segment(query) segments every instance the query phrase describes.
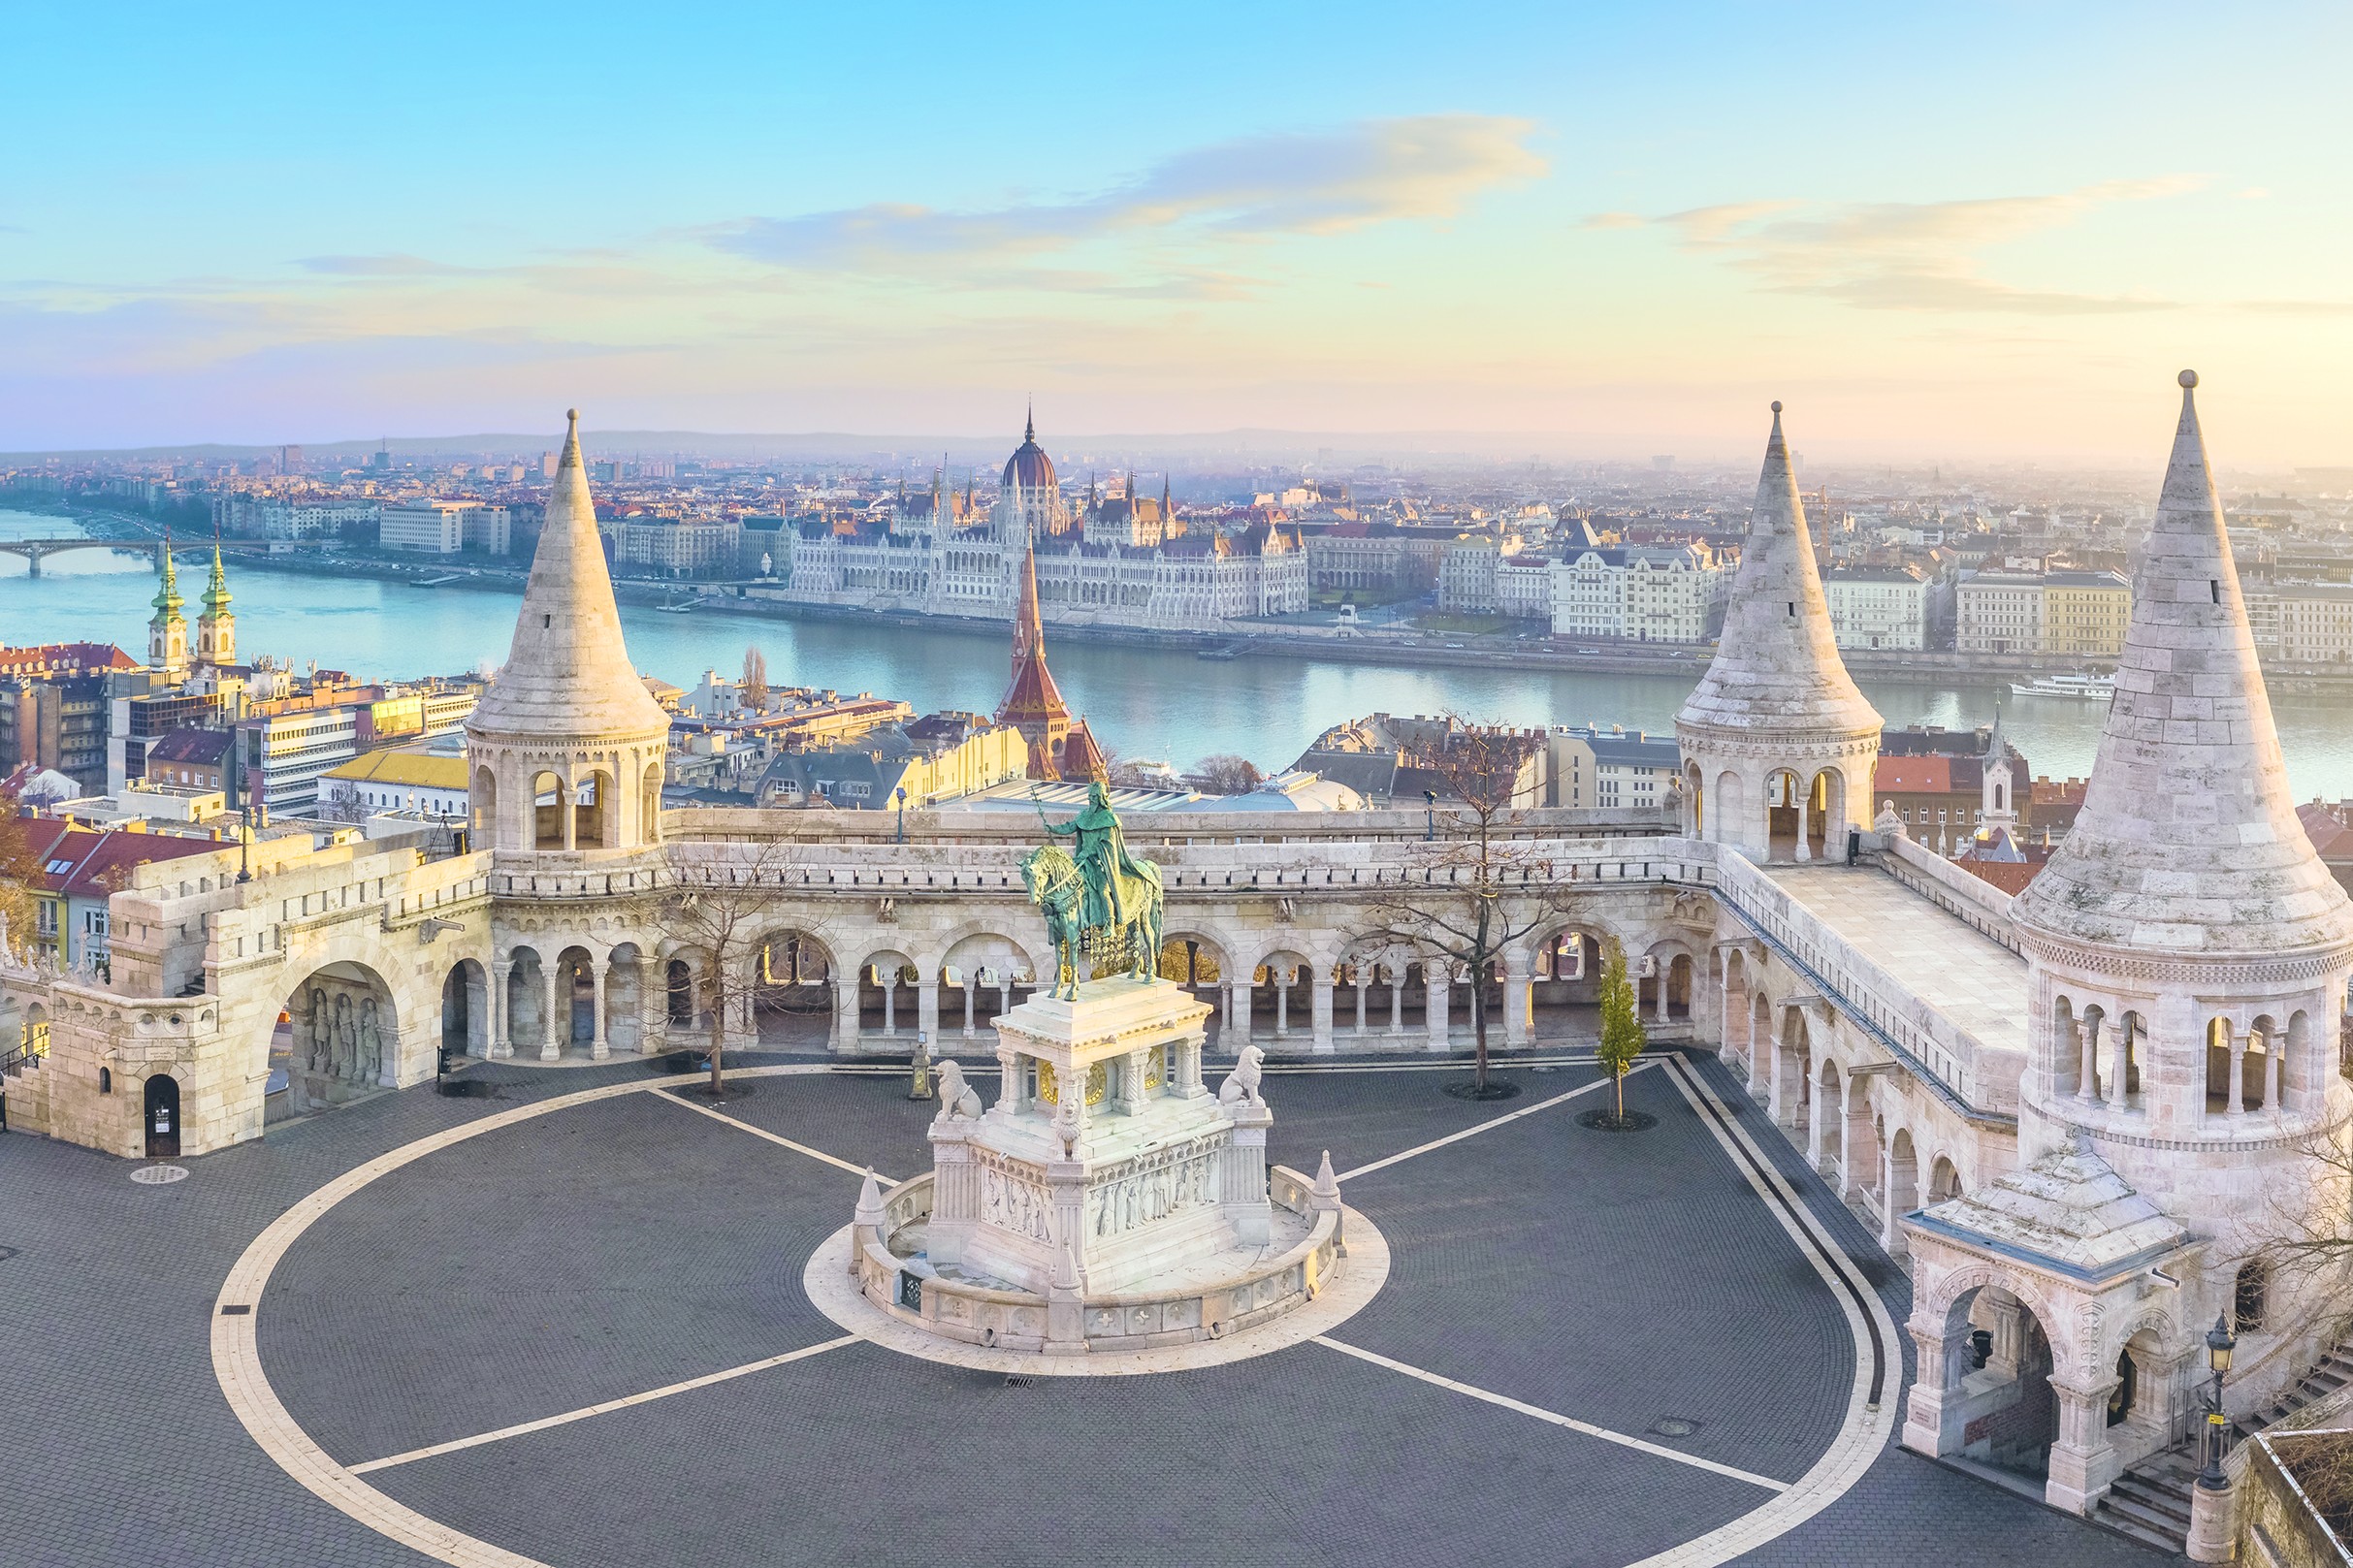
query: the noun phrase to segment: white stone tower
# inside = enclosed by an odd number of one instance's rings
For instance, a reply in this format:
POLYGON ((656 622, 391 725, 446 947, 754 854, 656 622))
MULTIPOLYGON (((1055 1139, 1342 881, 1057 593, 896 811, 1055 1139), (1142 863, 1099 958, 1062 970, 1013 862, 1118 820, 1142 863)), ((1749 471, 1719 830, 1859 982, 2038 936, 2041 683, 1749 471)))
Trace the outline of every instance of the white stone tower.
POLYGON ((1705 839, 1738 846, 1757 857, 1805 859, 1843 855, 1848 824, 1869 819, 1869 794, 1884 721, 1850 679, 1837 649, 1802 506, 1792 475, 1777 402, 1746 543, 1715 658, 1676 718, 1689 831, 1705 839))
POLYGON ((467 723, 472 765, 472 813, 477 841, 512 869, 608 867, 657 847, 668 717, 654 700, 627 657, 572 411, 507 660, 467 723))
POLYGON ((2353 1110, 2353 1089, 2337 1072, 2337 1039, 2353 954, 2353 910, 2299 824, 2194 405, 2195 373, 2181 372, 2182 409, 2155 520, 2135 575, 2130 625, 2083 808, 2067 839, 2013 908, 2032 971, 2031 1066, 2021 1087, 2021 1161, 2029 1161, 2083 1130, 2099 1154, 2139 1191, 2203 1234, 2228 1237, 2276 1182, 2305 1179, 2311 1166, 2296 1140, 2353 1110))

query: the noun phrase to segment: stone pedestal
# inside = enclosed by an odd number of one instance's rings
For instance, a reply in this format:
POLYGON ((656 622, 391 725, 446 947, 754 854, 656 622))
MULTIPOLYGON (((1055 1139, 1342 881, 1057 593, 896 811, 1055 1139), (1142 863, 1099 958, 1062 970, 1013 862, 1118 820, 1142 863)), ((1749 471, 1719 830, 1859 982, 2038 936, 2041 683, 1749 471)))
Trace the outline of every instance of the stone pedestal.
POLYGON ((933 1266, 1053 1298, 1117 1294, 1238 1248, 1263 1246, 1271 1235, 1264 1139, 1273 1114, 1255 1096, 1221 1104, 1203 1082, 1201 1060, 1208 1008, 1175 983, 1119 978, 1083 984, 1077 1002, 1036 996, 995 1019, 1002 1088, 996 1104, 978 1118, 947 1105, 931 1129, 936 1185, 924 1250, 933 1266))
POLYGON ((2191 1520, 2186 1542, 2186 1554, 2191 1561, 2205 1563, 2228 1562, 2234 1559, 2236 1539, 2235 1515, 2236 1489, 2230 1486, 2211 1489, 2201 1484, 2192 1487, 2191 1520))

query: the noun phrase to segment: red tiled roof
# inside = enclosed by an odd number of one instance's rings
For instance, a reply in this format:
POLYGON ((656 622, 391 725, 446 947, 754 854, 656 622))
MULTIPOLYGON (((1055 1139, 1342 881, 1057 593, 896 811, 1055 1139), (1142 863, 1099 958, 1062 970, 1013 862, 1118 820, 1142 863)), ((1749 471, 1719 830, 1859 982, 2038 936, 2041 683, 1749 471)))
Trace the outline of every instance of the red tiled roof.
POLYGON ((80 897, 104 898, 137 867, 151 862, 213 853, 223 847, 216 841, 116 829, 91 830, 56 818, 33 821, 28 839, 28 859, 40 869, 31 880, 39 891, 80 897))
POLYGON ((1875 766, 1874 791, 1881 794, 1903 793, 1950 793, 1952 788, 1951 758, 1940 755, 1882 756, 1875 766))

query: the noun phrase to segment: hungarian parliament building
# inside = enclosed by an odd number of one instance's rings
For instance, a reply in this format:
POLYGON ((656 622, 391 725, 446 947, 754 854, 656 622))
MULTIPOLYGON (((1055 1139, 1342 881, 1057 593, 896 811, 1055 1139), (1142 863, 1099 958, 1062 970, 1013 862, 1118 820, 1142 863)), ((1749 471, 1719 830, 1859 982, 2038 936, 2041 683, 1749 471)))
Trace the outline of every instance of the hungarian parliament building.
POLYGON ((805 523, 791 542, 787 595, 802 602, 1010 620, 1016 610, 1024 556, 1034 545, 1037 591, 1043 619, 1067 624, 1105 620, 1141 626, 1196 629, 1221 622, 1303 612, 1309 602, 1308 561, 1297 532, 1263 522, 1236 531, 1190 531, 1175 514, 1165 488, 1159 501, 1135 495, 1102 497, 1093 490, 1076 506, 1066 501, 1054 465, 1036 440, 1034 419, 1005 467, 996 506, 967 523, 956 519, 951 497, 936 481, 927 511, 918 496, 894 523, 861 522, 847 533, 822 522, 805 523))

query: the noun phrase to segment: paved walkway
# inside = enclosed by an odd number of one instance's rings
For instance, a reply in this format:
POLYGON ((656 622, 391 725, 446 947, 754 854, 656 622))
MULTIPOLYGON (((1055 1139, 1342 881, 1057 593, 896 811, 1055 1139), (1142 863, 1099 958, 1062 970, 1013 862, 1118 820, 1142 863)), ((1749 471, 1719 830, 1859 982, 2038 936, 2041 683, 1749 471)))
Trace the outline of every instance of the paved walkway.
MULTIPOLYGON (((847 1214, 864 1163, 897 1176, 922 1168, 926 1112, 892 1075, 763 1077, 727 1113, 771 1137, 661 1102, 673 1081, 623 1063, 563 1073, 474 1068, 505 1084, 503 1101, 393 1094, 190 1165, 191 1180, 141 1188, 121 1162, 32 1138, 0 1136, 6 1292, 26 1326, 0 1395, 14 1472, 0 1494, 0 1557, 34 1564, 416 1563, 431 1560, 306 1491, 245 1433, 211 1376, 212 1334, 241 1322, 285 1416, 325 1458, 403 1508, 496 1553, 467 1560, 574 1564, 966 1561, 1630 1563, 1667 1552, 1713 1532, 1751 1528, 1758 1562, 2143 1562, 2139 1549, 1871 1440, 1835 1485, 1816 1479, 1852 1425, 1859 1308, 1831 1284, 1850 1268, 1901 1323, 1904 1282, 1712 1065, 1639 1072, 1627 1091, 1660 1126, 1633 1136, 1577 1128, 1585 1097, 1532 1109, 1593 1078, 1590 1066, 1510 1070, 1520 1101, 1469 1105, 1436 1092, 1449 1073, 1397 1068, 1272 1075, 1273 1159, 1310 1170, 1324 1147, 1395 1249, 1389 1286, 1329 1339, 1219 1367, 1144 1378, 1039 1380, 1032 1388, 849 1341, 801 1294, 802 1264, 847 1214), (323 1211, 278 1257, 249 1315, 213 1316, 230 1265, 305 1197, 383 1155, 559 1096, 571 1103, 409 1158, 323 1211), (1811 1488, 1820 1512, 1764 1539, 1763 1512, 1811 1488), (1802 1201, 1783 1212, 1765 1198, 1773 1170, 1802 1201)), ((1892 1367, 1880 1429, 1896 1418, 1892 1367)))

